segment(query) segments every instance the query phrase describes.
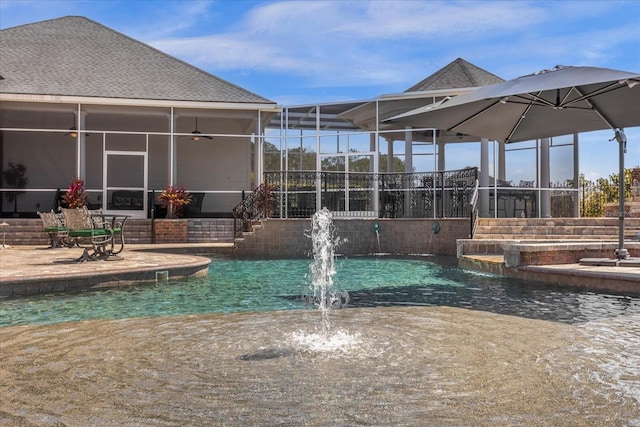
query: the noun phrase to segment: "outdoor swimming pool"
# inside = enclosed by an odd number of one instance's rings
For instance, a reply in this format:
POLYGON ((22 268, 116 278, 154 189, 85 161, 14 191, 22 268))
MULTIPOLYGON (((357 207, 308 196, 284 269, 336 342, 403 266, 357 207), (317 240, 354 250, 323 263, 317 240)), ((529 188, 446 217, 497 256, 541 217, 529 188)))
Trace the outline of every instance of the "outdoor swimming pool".
POLYGON ((172 282, 145 284, 73 294, 10 299, 0 302, 0 395, 0 424, 17 425, 276 425, 483 426, 506 425, 640 425, 640 301, 636 298, 567 291, 459 269, 453 257, 428 256, 409 258, 338 258, 333 289, 350 293, 349 308, 331 310, 331 330, 320 329, 321 315, 301 297, 311 293, 310 260, 248 260, 212 259, 208 276, 172 282))
MULTIPOLYGON (((0 326, 28 324, 45 324, 94 319, 113 319, 211 313, 256 312, 314 308, 301 297, 311 293, 310 259, 260 260, 212 259, 208 276, 153 284, 143 284, 86 292, 16 298, 0 301, 0 326)), ((640 298, 570 291, 462 269, 458 267, 455 257, 424 256, 399 258, 389 257, 353 257, 337 259, 334 287, 349 294, 349 307, 412 306, 445 306, 466 308, 529 318, 572 323, 600 319, 618 315, 640 313, 640 298)))

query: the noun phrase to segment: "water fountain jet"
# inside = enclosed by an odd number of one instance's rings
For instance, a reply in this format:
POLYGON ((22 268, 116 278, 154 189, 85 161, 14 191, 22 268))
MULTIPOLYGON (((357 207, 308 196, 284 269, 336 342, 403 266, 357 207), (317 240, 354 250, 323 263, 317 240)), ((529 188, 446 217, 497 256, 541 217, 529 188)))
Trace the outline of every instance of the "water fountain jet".
POLYGON ((331 308, 341 308, 349 303, 349 294, 346 290, 338 291, 333 289, 333 278, 336 272, 335 259, 335 248, 341 240, 336 235, 331 213, 326 207, 315 213, 312 219, 312 227, 310 235, 313 249, 313 261, 310 267, 312 279, 311 289, 314 294, 302 296, 302 301, 315 304, 322 313, 322 333, 307 334, 303 332, 294 333, 291 338, 296 347, 304 351, 314 353, 348 353, 359 341, 358 335, 353 335, 343 331, 337 331, 332 334, 327 333, 330 328, 329 315, 331 308))
POLYGON ((323 208, 315 213, 312 219, 312 226, 311 235, 313 251, 313 262, 311 265, 313 300, 320 310, 322 314, 323 333, 329 329, 329 310, 336 302, 337 297, 333 290, 333 278, 336 272, 335 265, 335 247, 338 240, 335 235, 335 227, 332 220, 332 214, 327 208, 323 208))

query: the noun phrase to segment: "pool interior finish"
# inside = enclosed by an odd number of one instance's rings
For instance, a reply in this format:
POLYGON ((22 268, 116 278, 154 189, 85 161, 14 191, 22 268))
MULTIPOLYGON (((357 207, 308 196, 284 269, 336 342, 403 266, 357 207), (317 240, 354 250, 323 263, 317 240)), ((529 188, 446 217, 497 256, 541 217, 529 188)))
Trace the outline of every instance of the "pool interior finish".
MULTIPOLYGON (((309 259, 257 260, 220 259, 216 258, 211 261, 208 276, 151 284, 142 284, 85 292, 11 298, 0 301, 0 326, 28 324, 48 324, 95 319, 114 319, 212 313, 257 312, 314 308, 303 297, 312 293, 309 259)), ((455 257, 439 256, 417 256, 413 257, 343 257, 337 259, 333 290, 349 292, 349 307, 414 306, 449 306, 565 323, 578 323, 620 315, 640 313, 640 298, 583 292, 555 288, 484 273, 480 273, 459 268, 455 257)))
POLYGON ((338 258, 335 290, 349 292, 351 308, 331 310, 331 330, 321 330, 321 314, 301 297, 311 292, 309 260, 212 260, 208 277, 71 294, 8 299, 0 302, 0 417, 0 425, 138 425, 143 426, 206 425, 404 426, 408 427, 437 426, 640 426, 640 300, 618 296, 567 291, 459 269, 454 257, 426 257, 406 258, 338 258))

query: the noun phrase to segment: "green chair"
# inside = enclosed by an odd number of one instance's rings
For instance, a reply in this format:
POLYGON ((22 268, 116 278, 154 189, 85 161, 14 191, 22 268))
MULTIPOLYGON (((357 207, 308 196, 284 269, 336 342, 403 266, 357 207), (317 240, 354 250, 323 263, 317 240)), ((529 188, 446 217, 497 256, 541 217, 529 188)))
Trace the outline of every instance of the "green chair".
POLYGON ((65 224, 64 218, 62 214, 57 214, 52 210, 49 212, 37 212, 42 221, 44 231, 50 236, 50 248, 57 248, 65 246, 69 247, 73 245, 73 243, 68 242, 68 229, 65 224))
POLYGON ((83 254, 77 261, 84 261, 102 259, 107 259, 122 252, 125 246, 124 235, 124 225, 128 217, 125 215, 104 215, 101 210, 93 211, 88 210, 85 206, 81 208, 73 209, 61 208, 68 230, 68 237, 74 239, 78 246, 85 248, 83 254), (89 253, 90 248, 93 252, 89 253), (115 248, 118 243, 118 249, 115 248))

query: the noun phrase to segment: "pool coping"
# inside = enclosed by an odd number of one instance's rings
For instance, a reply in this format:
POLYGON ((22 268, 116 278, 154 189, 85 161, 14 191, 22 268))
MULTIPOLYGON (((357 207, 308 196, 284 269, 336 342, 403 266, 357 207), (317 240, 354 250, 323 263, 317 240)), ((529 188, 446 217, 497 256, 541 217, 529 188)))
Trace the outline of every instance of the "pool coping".
MULTIPOLYGON (((213 255, 228 256, 235 254, 233 243, 189 244, 149 244, 129 245, 119 261, 96 261, 81 263, 71 262, 82 254, 81 248, 69 248, 47 249, 40 246, 20 246, 0 250, 0 297, 15 297, 69 291, 85 290, 126 285, 136 282, 151 282, 170 279, 206 275, 213 255)), ((640 266, 622 267, 607 265, 582 265, 577 263, 507 266, 504 255, 480 254, 466 254, 458 257, 458 264, 464 268, 501 275, 531 282, 589 291, 606 292, 625 295, 640 295, 640 266)))
MULTIPOLYGON (((89 261, 81 263, 74 261, 82 255, 82 248, 68 248, 46 249, 39 247, 16 247, 0 250, 0 297, 15 297, 71 291, 77 291, 126 285, 136 282, 153 282, 186 277, 206 276, 211 259, 203 256, 212 252, 211 245, 195 245, 181 253, 170 245, 152 248, 140 247, 130 248, 111 261, 89 261)), ((217 245, 225 252, 225 245, 217 245)))
POLYGON ((640 267, 633 266, 623 267, 612 265, 585 265, 578 263, 540 265, 522 265, 511 267, 507 266, 503 255, 472 254, 474 255, 463 255, 458 258, 458 265, 471 270, 491 273, 526 281, 570 289, 622 295, 636 296, 640 295, 640 267))

